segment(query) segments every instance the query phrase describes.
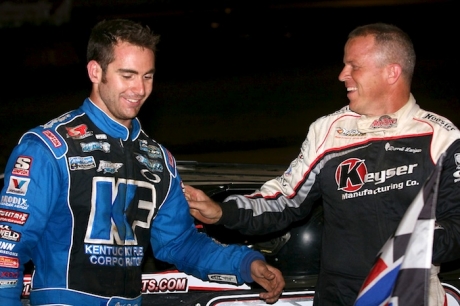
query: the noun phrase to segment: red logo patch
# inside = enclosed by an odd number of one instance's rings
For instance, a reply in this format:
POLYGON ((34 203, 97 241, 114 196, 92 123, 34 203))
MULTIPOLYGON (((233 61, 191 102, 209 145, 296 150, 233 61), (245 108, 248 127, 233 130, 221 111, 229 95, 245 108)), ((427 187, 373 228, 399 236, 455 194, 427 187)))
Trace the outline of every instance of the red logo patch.
POLYGON ((356 158, 349 158, 341 163, 336 170, 335 177, 338 187, 338 189, 347 192, 354 192, 360 189, 364 185, 364 181, 365 177, 368 172, 367 168, 363 160, 356 158))
POLYGON ((12 174, 16 175, 25 176, 29 176, 30 174, 30 170, 32 162, 32 158, 27 156, 19 156, 16 161, 14 168, 12 171, 12 174))

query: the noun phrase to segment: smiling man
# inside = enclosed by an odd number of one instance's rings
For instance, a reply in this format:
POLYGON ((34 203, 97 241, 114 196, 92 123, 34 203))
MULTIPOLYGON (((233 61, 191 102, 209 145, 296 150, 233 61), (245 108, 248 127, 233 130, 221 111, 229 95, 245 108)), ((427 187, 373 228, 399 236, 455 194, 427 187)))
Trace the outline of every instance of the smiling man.
POLYGON ((271 303, 278 299, 284 286, 284 280, 279 270, 267 265, 262 254, 243 246, 223 246, 197 231, 187 205, 173 156, 163 147, 144 133, 136 116, 152 91, 155 66, 155 50, 158 39, 148 28, 128 20, 117 19, 98 23, 92 30, 87 49, 87 71, 92 84, 91 93, 82 106, 25 133, 13 151, 5 169, 5 186, 1 192, 0 214, 0 300, 2 305, 20 306, 24 265, 31 259, 35 267, 30 296, 31 305, 124 305, 141 306, 141 263, 150 244, 156 258, 174 264, 178 269, 205 280, 220 279, 233 284, 255 281, 268 291, 260 293, 260 298, 271 303))
POLYGON ((292 223, 306 217, 317 200, 322 199, 324 215, 324 229, 322 241, 320 273, 315 294, 314 305, 353 305, 363 282, 368 274, 378 253, 387 240, 395 231, 402 217, 439 160, 445 154, 436 213, 437 226, 434 234, 430 305, 444 305, 445 297, 437 275, 440 263, 460 258, 460 182, 459 178, 460 132, 448 119, 418 107, 410 89, 415 62, 415 54, 411 40, 405 32, 393 25, 378 23, 358 27, 350 33, 344 49, 344 67, 338 78, 345 83, 349 104, 336 112, 317 119, 311 126, 298 156, 283 175, 267 182, 255 194, 244 196, 230 196, 220 205, 213 202, 199 190, 186 185, 186 191, 192 215, 206 223, 217 223, 250 234, 262 234, 283 229, 292 223))
POLYGON ((390 33, 377 35, 363 35, 364 28, 359 28, 351 33, 344 49, 344 67, 339 76, 339 80, 345 83, 350 110, 362 115, 377 116, 394 113, 406 104, 410 96, 410 87, 416 58, 415 53, 410 45, 410 40, 404 40, 404 33, 399 37, 390 33))

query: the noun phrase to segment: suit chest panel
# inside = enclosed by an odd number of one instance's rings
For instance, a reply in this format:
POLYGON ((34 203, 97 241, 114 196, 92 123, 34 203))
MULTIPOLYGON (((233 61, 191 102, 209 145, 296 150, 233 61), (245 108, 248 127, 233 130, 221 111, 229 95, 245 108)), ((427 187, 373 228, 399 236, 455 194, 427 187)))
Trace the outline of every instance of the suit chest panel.
POLYGON ((362 200, 366 198, 373 199, 386 199, 390 201, 394 197, 407 202, 414 197, 434 167, 430 155, 431 136, 426 136, 406 138, 374 140, 370 142, 354 146, 332 150, 327 154, 327 161, 321 170, 320 179, 320 184, 324 194, 330 203, 336 203, 353 202, 353 200, 362 200))

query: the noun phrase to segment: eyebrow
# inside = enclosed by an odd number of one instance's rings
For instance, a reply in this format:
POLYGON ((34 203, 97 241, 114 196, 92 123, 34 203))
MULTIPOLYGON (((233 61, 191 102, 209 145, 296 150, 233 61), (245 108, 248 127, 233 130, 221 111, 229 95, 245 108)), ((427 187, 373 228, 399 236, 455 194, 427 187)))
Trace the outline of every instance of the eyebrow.
MULTIPOLYGON (((139 72, 135 70, 129 69, 128 69, 121 68, 117 70, 117 72, 122 73, 126 73, 139 74, 139 72)), ((155 73, 155 69, 154 68, 150 70, 146 73, 143 75, 148 74, 153 74, 155 73)))

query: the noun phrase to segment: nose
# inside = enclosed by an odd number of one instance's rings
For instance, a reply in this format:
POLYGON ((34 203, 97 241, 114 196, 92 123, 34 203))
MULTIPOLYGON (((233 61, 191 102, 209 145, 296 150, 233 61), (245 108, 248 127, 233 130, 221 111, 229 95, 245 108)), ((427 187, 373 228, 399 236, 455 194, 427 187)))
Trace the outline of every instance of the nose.
POLYGON ((344 67, 340 73, 338 77, 339 81, 343 82, 346 81, 347 77, 348 79, 350 75, 350 69, 346 66, 344 66, 344 67))
POLYGON ((138 95, 145 95, 146 90, 146 86, 144 83, 144 79, 142 78, 136 78, 136 79, 132 84, 131 88, 134 93, 138 95))

